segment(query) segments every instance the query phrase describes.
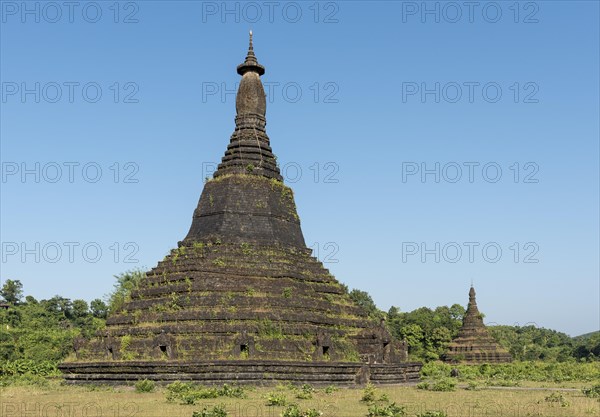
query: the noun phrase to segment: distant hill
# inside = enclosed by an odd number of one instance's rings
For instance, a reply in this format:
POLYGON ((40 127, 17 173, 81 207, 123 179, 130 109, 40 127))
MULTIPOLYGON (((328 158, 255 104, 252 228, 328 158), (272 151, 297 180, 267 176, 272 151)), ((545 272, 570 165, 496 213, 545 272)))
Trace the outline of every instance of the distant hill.
POLYGON ((596 332, 592 332, 577 336, 573 337, 574 340, 580 341, 596 337, 600 334, 600 331, 594 331, 596 332))

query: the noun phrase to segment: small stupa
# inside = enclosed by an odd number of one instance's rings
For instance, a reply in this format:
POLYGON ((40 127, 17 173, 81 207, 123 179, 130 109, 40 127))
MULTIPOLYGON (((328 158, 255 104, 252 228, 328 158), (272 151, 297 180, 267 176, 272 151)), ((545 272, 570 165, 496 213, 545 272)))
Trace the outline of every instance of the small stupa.
POLYGON ((483 322, 483 318, 477 307, 475 290, 472 285, 469 292, 469 301, 467 309, 463 319, 463 323, 458 335, 449 346, 448 350, 443 359, 448 362, 460 362, 470 364, 512 362, 512 357, 508 351, 499 345, 489 333, 483 322))

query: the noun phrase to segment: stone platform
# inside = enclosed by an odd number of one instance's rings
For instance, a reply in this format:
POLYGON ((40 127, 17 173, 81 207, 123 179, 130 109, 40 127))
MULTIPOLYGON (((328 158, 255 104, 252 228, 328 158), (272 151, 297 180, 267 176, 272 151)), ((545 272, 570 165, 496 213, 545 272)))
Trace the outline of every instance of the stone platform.
POLYGON ((307 383, 315 385, 327 385, 332 384, 348 386, 370 382, 374 384, 401 384, 419 381, 421 363, 407 362, 395 364, 374 364, 331 362, 304 362, 256 361, 242 361, 181 362, 175 361, 119 361, 64 363, 58 368, 63 372, 66 382, 70 384, 92 384, 125 385, 140 380, 147 379, 162 383, 170 383, 176 381, 191 381, 205 385, 229 383, 261 385, 270 385, 280 382, 307 383))

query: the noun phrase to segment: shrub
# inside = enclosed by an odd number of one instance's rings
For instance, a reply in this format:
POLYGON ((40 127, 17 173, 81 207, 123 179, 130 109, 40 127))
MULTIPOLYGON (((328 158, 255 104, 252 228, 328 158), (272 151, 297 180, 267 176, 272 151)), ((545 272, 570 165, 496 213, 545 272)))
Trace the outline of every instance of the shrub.
POLYGON ((246 398, 247 396, 244 389, 240 386, 231 386, 227 384, 224 384, 222 388, 219 391, 219 396, 223 396, 233 398, 246 398))
POLYGON ((473 381, 469 381, 468 384, 468 386, 464 389, 469 390, 478 390, 480 389, 480 385, 477 382, 473 381))
POLYGON ((365 388, 364 387, 362 398, 361 396, 361 401, 369 403, 374 402, 376 398, 377 389, 370 383, 368 383, 365 388))
POLYGON ((196 403, 197 399, 193 393, 184 393, 180 398, 181 401, 180 402, 181 405, 193 405, 196 403))
POLYGON ((417 389, 425 390, 429 390, 430 388, 430 383, 426 381, 419 382, 416 386, 417 389))
POLYGON ((385 406, 379 406, 374 404, 369 407, 367 417, 401 417, 406 415, 405 408, 397 405, 394 402, 385 406))
POLYGON ((286 408, 281 415, 281 417, 300 417, 302 416, 300 408, 297 404, 290 404, 286 408))
POLYGON ((288 381, 289 382, 281 383, 277 384, 276 389, 281 391, 286 390, 293 391, 297 389, 297 388, 292 382, 288 381))
POLYGON ((600 383, 592 386, 593 387, 587 388, 587 387, 582 389, 582 392, 586 397, 591 398, 599 398, 600 400, 600 383))
POLYGON ((173 402, 178 399, 181 399, 183 395, 184 395, 190 391, 194 388, 193 384, 176 381, 166 386, 166 393, 165 395, 168 402, 173 402))
POLYGON ((147 393, 152 392, 154 391, 156 386, 154 381, 148 380, 149 379, 145 379, 135 383, 135 391, 138 393, 147 393))
POLYGON ((476 366, 460 364, 451 366, 440 362, 431 362, 424 365, 421 371, 421 377, 436 379, 450 376, 450 372, 453 366, 459 370, 459 380, 469 380, 478 379, 485 380, 489 379, 515 381, 554 382, 577 381, 585 382, 597 380, 597 376, 600 371, 600 361, 584 363, 570 362, 515 361, 511 363, 495 364, 483 364, 476 366))
POLYGON ((421 369, 421 377, 436 378, 449 377, 452 367, 448 364, 440 362, 429 362, 425 363, 421 369))
POLYGON ((324 390, 325 393, 327 394, 331 394, 337 391, 338 391, 338 389, 337 387, 333 385, 328 385, 324 390))
POLYGON ((41 388, 46 388, 50 386, 50 381, 48 378, 30 373, 25 373, 25 374, 13 376, 4 377, 0 378, 0 387, 15 386, 33 386, 41 388))
POLYGON ((497 380, 491 379, 485 382, 489 386, 510 387, 515 387, 520 385, 520 382, 518 381, 506 379, 501 379, 497 380))
POLYGON ((199 399, 212 399, 220 397, 242 398, 246 398, 246 393, 242 387, 226 385, 225 383, 221 389, 213 388, 206 388, 190 383, 176 382, 169 384, 166 388, 166 398, 169 403, 178 400, 183 404, 192 405, 196 404, 199 399))
POLYGON ((213 264, 216 266, 222 267, 226 266, 226 265, 225 261, 221 258, 215 258, 217 259, 213 260, 213 264))
POLYGON ((225 409, 224 405, 218 405, 210 409, 208 407, 204 407, 202 411, 197 411, 193 412, 192 417, 227 417, 228 414, 225 409))
POLYGON ((313 387, 308 384, 303 384, 296 396, 299 399, 311 399, 313 396, 314 391, 315 391, 313 387))
POLYGON ((543 401, 553 404, 558 404, 562 407, 566 407, 570 406, 570 403, 566 400, 562 394, 558 393, 553 393, 543 399, 545 400, 543 401))
POLYGON ((451 391, 455 391, 456 387, 456 384, 455 380, 448 378, 444 378, 436 381, 435 381, 431 387, 432 392, 433 391, 442 391, 446 392, 451 391))
POLYGON ((267 395, 267 406, 285 406, 287 403, 287 399, 285 395, 273 392, 272 392, 267 395))
POLYGON ((203 389, 198 389, 187 392, 180 397, 182 404, 189 405, 194 405, 201 399, 214 399, 219 397, 218 391, 216 389, 206 388, 201 388, 203 389))
POLYGON ((281 415, 281 417, 318 417, 323 414, 320 410, 312 409, 303 410, 296 404, 290 404, 284 411, 281 415))
POLYGON ((415 417, 447 417, 447 415, 445 412, 441 411, 427 411, 424 413, 419 414, 415 417))
POLYGON ((434 391, 443 391, 447 392, 456 390, 456 381, 452 378, 445 377, 447 378, 442 378, 437 380, 431 381, 423 381, 416 385, 417 389, 427 390, 434 391))
POLYGON ((48 376, 61 375, 57 368, 57 362, 45 360, 41 361, 37 361, 28 359, 19 359, 12 361, 7 361, 0 364, 0 376, 15 376, 29 374, 39 376, 48 376))

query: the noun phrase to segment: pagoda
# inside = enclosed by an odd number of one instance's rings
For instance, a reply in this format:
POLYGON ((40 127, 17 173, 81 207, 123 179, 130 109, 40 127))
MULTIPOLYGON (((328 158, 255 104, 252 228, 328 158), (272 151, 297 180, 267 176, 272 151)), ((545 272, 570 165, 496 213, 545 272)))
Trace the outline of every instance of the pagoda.
POLYGON ((497 363, 512 362, 512 357, 508 351, 499 345, 489 333, 483 322, 482 316, 477 307, 475 290, 472 285, 469 292, 469 301, 467 309, 463 319, 463 324, 457 336, 448 347, 448 352, 445 354, 443 359, 448 362, 461 362, 469 364, 492 363, 497 363))
POLYGON ((336 280, 305 244, 292 190, 284 183, 266 132, 266 100, 261 78, 266 69, 256 59, 251 34, 246 60, 236 68, 241 78, 236 99, 235 128, 221 162, 211 179, 205 183, 187 235, 157 266, 150 270, 125 303, 108 317, 106 328, 90 339, 76 339, 73 355, 59 366, 69 383, 123 383, 143 379, 159 381, 189 380, 207 383, 256 383, 284 381, 330 384, 399 383, 418 380, 421 364, 407 361, 407 344, 393 338, 383 323, 370 317, 364 309, 352 301, 345 286, 336 280))

